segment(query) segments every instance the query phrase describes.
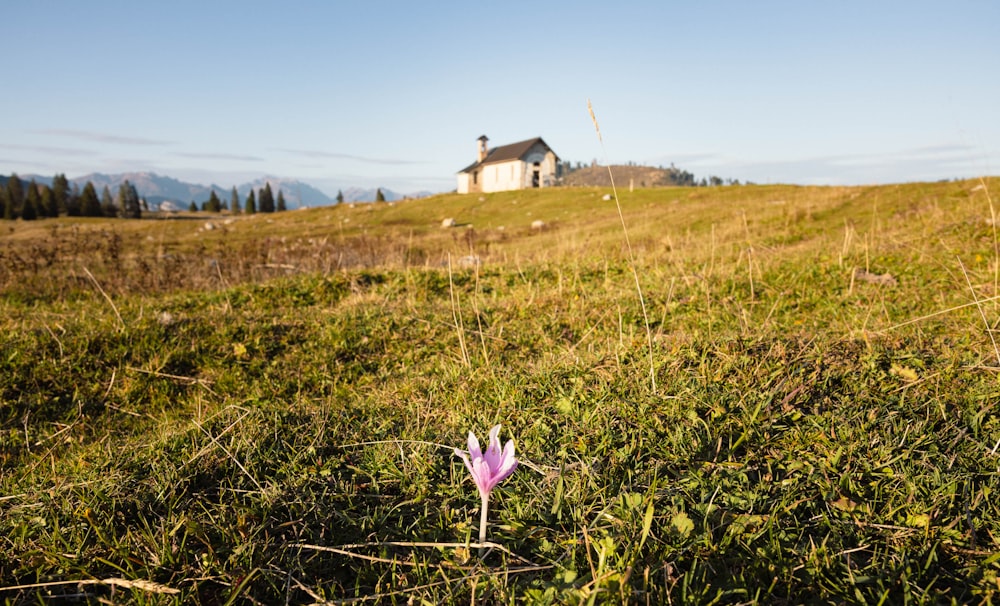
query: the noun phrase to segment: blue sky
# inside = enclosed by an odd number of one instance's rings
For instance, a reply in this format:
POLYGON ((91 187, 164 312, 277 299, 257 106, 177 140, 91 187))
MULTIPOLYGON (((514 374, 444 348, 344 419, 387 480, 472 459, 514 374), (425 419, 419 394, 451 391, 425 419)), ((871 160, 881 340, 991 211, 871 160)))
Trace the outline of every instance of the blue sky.
POLYGON ((0 103, 0 174, 109 173, 146 170, 200 183, 230 186, 265 174, 302 179, 332 194, 339 188, 383 186, 400 192, 453 190, 457 171, 474 160, 476 138, 485 133, 495 146, 541 135, 563 160, 676 165, 700 177, 712 175, 762 183, 865 184, 1000 174, 1000 37, 1000 3, 994 0, 941 2, 872 0, 831 2, 717 0, 700 2, 421 2, 341 1, 252 2, 53 1, 5 3, 0 67, 5 78, 0 103), (599 146, 585 105, 592 99, 606 146, 599 146))

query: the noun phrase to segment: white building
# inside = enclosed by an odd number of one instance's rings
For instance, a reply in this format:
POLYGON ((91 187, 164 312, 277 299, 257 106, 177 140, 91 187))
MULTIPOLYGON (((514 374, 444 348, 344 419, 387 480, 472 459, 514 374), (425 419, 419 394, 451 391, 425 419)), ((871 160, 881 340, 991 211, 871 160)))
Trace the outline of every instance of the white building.
POLYGON ((551 148, 539 137, 532 139, 489 149, 487 145, 488 138, 484 135, 478 138, 478 158, 476 162, 458 172, 457 177, 457 193, 491 192, 554 186, 555 184, 558 158, 551 148))

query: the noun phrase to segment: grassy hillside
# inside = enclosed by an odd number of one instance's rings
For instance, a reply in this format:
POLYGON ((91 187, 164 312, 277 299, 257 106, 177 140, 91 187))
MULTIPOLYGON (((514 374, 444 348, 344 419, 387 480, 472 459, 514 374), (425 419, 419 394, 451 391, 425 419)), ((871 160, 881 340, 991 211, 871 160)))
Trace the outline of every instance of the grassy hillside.
POLYGON ((620 200, 636 265, 633 274, 618 212, 604 189, 555 189, 316 209, 250 217, 194 216, 142 221, 69 220, 0 223, 0 591, 0 598, 17 605, 59 597, 120 603, 778 603, 977 602, 997 599, 1000 540, 998 494, 1000 359, 991 335, 1000 314, 1000 247, 995 222, 997 180, 850 188, 762 186, 638 190, 620 200), (463 448, 470 429, 482 438, 495 422, 515 441, 521 466, 491 497, 488 553, 478 555, 479 496, 454 448, 463 448))
POLYGON ((608 166, 595 165, 578 168, 567 173, 561 178, 561 184, 570 187, 590 187, 595 186, 610 187, 613 175, 616 184, 624 188, 668 187, 694 184, 694 175, 680 169, 674 168, 663 168, 640 165, 612 165, 610 172, 608 166))

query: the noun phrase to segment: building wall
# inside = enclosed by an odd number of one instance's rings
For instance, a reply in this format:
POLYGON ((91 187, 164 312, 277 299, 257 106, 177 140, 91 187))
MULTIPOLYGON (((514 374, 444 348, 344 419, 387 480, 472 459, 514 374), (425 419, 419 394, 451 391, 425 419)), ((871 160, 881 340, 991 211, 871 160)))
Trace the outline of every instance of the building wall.
POLYGON ((550 187, 555 185, 557 165, 556 154, 541 144, 537 144, 524 156, 525 176, 523 184, 523 188, 530 188, 534 187, 533 180, 533 174, 536 168, 534 163, 538 163, 539 179, 537 187, 550 187))
POLYGON ((488 164, 481 168, 482 180, 482 191, 487 192, 506 191, 520 189, 523 181, 523 162, 519 160, 515 160, 507 162, 488 164))
POLYGON ((480 167, 468 173, 458 173, 457 177, 458 181, 457 189, 457 193, 477 193, 485 191, 483 187, 484 183, 484 175, 487 173, 488 167, 480 167))

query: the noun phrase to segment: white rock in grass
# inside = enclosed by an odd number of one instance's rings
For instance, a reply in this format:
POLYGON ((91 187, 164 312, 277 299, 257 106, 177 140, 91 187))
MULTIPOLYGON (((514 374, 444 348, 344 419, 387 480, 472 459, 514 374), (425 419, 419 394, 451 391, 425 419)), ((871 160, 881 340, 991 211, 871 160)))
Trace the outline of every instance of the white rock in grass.
POLYGON ((544 221, 540 220, 534 220, 531 224, 531 229, 536 230, 541 230, 545 228, 546 227, 546 223, 544 221))
POLYGON ((468 255, 462 257, 458 259, 458 265, 461 267, 478 267, 481 263, 481 259, 476 255, 468 255))
POLYGON ((456 222, 454 218, 447 218, 442 221, 441 226, 443 228, 451 228, 456 226, 456 222))

